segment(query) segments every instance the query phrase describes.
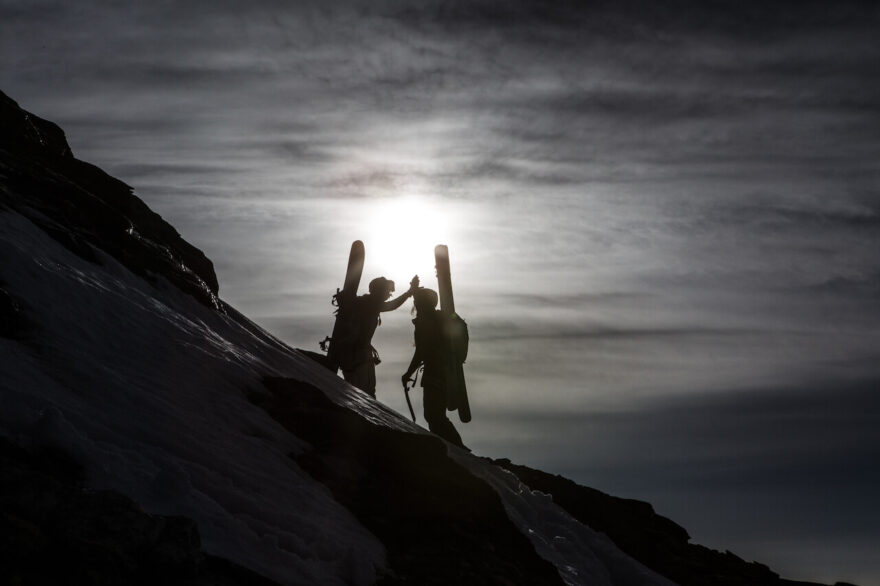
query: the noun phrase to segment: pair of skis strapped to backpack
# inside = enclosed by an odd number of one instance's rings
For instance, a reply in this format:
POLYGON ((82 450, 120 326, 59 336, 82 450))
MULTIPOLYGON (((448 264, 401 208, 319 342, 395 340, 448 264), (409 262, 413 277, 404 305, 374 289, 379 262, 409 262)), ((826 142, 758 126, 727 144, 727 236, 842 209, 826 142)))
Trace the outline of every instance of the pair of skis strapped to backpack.
MULTIPOLYGON (((471 415, 463 369, 468 349, 468 334, 466 322, 455 312, 448 247, 444 245, 437 245, 434 251, 437 274, 440 311, 443 317, 446 362, 447 410, 458 410, 460 420, 465 423, 471 421, 471 415)), ((321 349, 327 352, 327 365, 336 373, 344 362, 352 332, 356 324, 353 307, 364 266, 365 252, 363 241, 357 240, 352 243, 344 284, 332 298, 332 302, 337 308, 333 333, 319 344, 321 349)), ((406 386, 405 390, 408 406, 415 422, 415 418, 406 386)))
POLYGON ((346 361, 345 355, 351 353, 351 345, 356 335, 357 323, 354 309, 354 305, 363 270, 365 258, 365 249, 362 241, 357 240, 352 243, 343 287, 334 294, 331 302, 336 308, 336 317, 332 333, 320 343, 321 349, 327 352, 326 362, 331 371, 337 372, 346 361))
POLYGON ((468 335, 466 322, 456 313, 452 286, 449 254, 447 245, 437 245, 434 250, 438 281, 440 308, 441 313, 444 319, 444 342, 447 346, 446 350, 447 374, 446 378, 447 410, 458 410, 460 420, 465 423, 471 421, 471 415, 463 369, 463 365, 467 355, 468 335))

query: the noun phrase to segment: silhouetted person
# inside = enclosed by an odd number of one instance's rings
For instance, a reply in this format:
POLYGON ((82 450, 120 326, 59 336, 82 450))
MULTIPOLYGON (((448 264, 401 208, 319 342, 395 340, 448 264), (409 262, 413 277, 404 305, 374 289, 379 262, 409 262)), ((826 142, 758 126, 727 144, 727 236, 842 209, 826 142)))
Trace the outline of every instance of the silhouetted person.
POLYGON ((405 388, 419 366, 424 365, 422 384, 424 392, 424 416, 430 431, 456 445, 466 449, 459 434, 446 415, 446 362, 447 354, 442 330, 443 324, 441 313, 436 308, 438 301, 438 294, 431 289, 421 288, 414 292, 414 303, 417 314, 413 322, 415 326, 415 349, 410 365, 401 378, 405 388))
POLYGON ((375 365, 380 362, 377 351, 371 346, 371 341, 377 327, 380 323, 379 313, 394 310, 401 306, 419 286, 418 276, 414 276, 409 290, 393 300, 387 301, 395 289, 394 282, 383 277, 379 277, 370 281, 368 294, 355 298, 355 312, 357 327, 352 349, 353 355, 350 369, 342 368, 344 380, 375 397, 376 384, 375 365))

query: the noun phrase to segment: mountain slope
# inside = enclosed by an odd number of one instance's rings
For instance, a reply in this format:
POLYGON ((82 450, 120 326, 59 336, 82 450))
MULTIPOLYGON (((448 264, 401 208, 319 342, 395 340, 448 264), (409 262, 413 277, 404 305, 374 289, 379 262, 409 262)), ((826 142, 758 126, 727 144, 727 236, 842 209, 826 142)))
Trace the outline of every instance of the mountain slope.
POLYGON ((5 125, 0 145, 0 393, 0 435, 32 451, 47 446, 62 450, 84 468, 86 488, 114 490, 139 503, 146 512, 194 519, 204 550, 282 584, 442 583, 663 585, 673 583, 620 550, 612 541, 498 465, 445 444, 266 333, 217 297, 218 284, 210 261, 131 193, 128 187, 94 167, 74 159, 59 127, 23 111, 0 93, 0 120, 5 125))
POLYGON ((225 560, 205 554, 201 549, 197 527, 192 519, 146 514, 134 502, 117 492, 104 490, 88 490, 82 485, 81 468, 62 451, 50 449, 25 450, 0 437, 0 564, 4 584, 52 585, 57 584, 115 584, 146 585, 161 583, 194 586, 274 586, 278 584, 225 560))

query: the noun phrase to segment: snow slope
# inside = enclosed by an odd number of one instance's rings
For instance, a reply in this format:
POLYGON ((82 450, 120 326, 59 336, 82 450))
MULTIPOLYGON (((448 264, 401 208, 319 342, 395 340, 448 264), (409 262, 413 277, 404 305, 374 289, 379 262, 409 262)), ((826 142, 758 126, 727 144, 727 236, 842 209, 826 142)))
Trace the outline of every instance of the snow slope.
MULTIPOLYGON (((139 502, 149 512, 187 516, 197 520, 206 552, 227 558, 283 584, 371 584, 386 565, 384 545, 289 456, 309 447, 247 399, 249 394, 264 392, 262 381, 267 374, 306 381, 375 424, 413 433, 427 433, 268 334, 229 307, 225 313, 214 310, 159 277, 153 285, 96 248, 99 263, 89 262, 71 252, 20 213, 0 210, 0 284, 22 308, 29 327, 21 340, 0 337, 0 433, 23 445, 53 445, 66 449, 85 465, 91 487, 116 489, 139 502)), ((511 474, 487 461, 448 446, 451 457, 497 491, 511 520, 531 541, 539 555, 554 564, 567 584, 618 585, 671 584, 620 551, 609 539, 574 520, 547 496, 531 491, 511 474)))
POLYGON ((384 565, 383 547, 319 485, 298 469, 287 453, 302 449, 302 444, 247 401, 243 389, 256 386, 263 372, 282 372, 291 376, 307 376, 307 362, 267 336, 256 337, 227 316, 211 311, 170 286, 158 290, 105 255, 103 268, 86 262, 67 251, 18 214, 0 214, 0 275, 8 292, 25 303, 36 341, 27 345, 1 339, 3 363, 1 432, 21 443, 38 442, 65 447, 86 465, 93 486, 115 489, 137 500, 149 511, 186 515, 198 521, 206 550, 228 558, 282 583, 366 584, 374 578, 374 567, 384 565))

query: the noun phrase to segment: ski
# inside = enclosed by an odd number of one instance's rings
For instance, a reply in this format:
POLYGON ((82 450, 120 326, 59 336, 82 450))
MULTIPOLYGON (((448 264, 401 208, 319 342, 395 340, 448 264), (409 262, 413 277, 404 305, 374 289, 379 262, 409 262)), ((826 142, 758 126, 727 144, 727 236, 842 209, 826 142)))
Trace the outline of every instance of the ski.
MULTIPOLYGON (((448 248, 446 245, 436 245, 435 250, 435 264, 437 272, 439 294, 440 310, 446 319, 446 322, 450 329, 463 328, 466 336, 466 326, 456 313, 451 278, 450 264, 448 248)), ((460 420, 465 423, 471 421, 471 415, 462 363, 464 357, 458 357, 454 349, 450 349, 447 373, 447 410, 458 410, 460 420)), ((459 332, 448 332, 449 339, 453 339, 459 332)))
POLYGON ((342 290, 338 289, 333 298, 333 302, 337 307, 336 318, 331 336, 322 344, 322 348, 327 347, 327 363, 329 368, 335 372, 346 362, 346 354, 352 352, 353 343, 357 333, 357 324, 354 318, 353 306, 355 301, 363 270, 365 258, 365 249, 362 241, 356 239, 351 246, 347 269, 342 290))

